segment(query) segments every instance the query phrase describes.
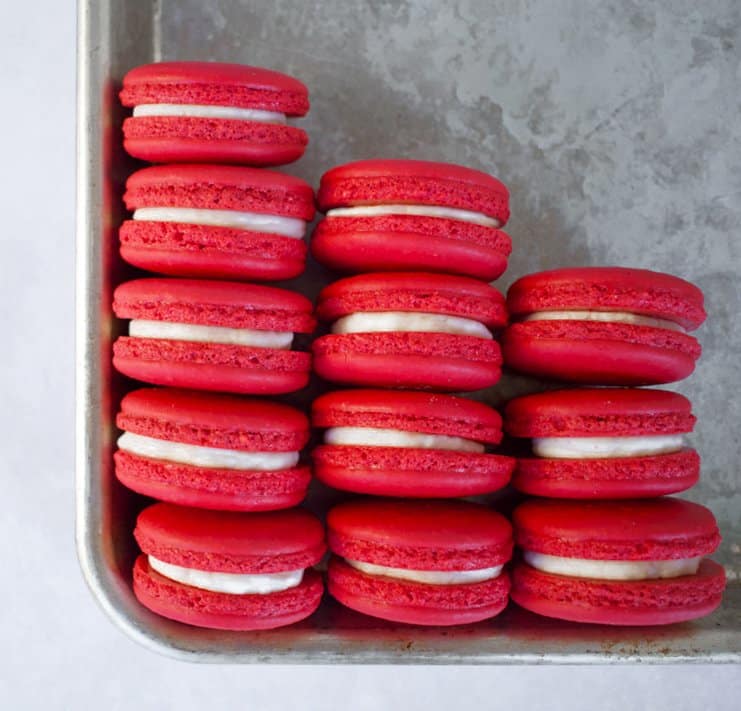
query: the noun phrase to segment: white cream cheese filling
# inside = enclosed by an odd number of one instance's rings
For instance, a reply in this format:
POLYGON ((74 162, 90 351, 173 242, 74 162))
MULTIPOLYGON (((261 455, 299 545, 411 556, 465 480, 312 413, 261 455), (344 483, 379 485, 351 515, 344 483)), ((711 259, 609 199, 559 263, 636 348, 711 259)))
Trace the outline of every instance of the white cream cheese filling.
POLYGON ((150 567, 165 577, 178 582, 194 587, 215 592, 239 595, 246 594, 267 594, 281 591, 296 587, 301 583, 304 571, 303 569, 267 574, 237 574, 198 570, 170 564, 149 555, 148 559, 150 567))
POLYGON ((612 323, 623 323, 641 326, 647 326, 684 332, 683 328, 677 323, 667 320, 626 312, 613 311, 569 310, 562 311, 546 311, 533 313, 525 317, 524 321, 541 320, 579 320, 612 323))
POLYGON ((403 204, 386 204, 382 205, 369 205, 335 208, 328 210, 326 214, 326 218, 339 217, 370 217, 390 215, 408 215, 451 219, 496 228, 500 227, 500 222, 494 218, 479 212, 442 206, 403 204))
POLYGON ((668 435, 651 435, 616 437, 551 437, 533 438, 532 447, 534 455, 545 458, 588 459, 648 456, 672 453, 681 450, 684 445, 683 434, 672 434, 668 435))
POLYGON ((498 566, 481 569, 457 571, 418 570, 390 567, 356 560, 345 559, 349 565, 369 575, 385 576, 403 580, 434 585, 450 585, 481 582, 498 577, 502 570, 503 566, 498 566))
POLYGON ((140 456, 206 468, 219 468, 249 471, 276 471, 291 468, 299 462, 299 452, 270 452, 246 451, 217 448, 163 440, 125 431, 118 439, 118 446, 121 450, 140 456))
POLYGON ((359 312, 342 317, 335 321, 331 330, 333 334, 388 332, 418 332, 447 333, 457 335, 463 335, 489 339, 493 338, 492 333, 481 323, 472 319, 454 316, 417 312, 405 312, 390 311, 386 312, 359 312))
POLYGON ((647 561, 608 561, 561 557, 525 550, 523 554, 524 559, 530 566, 544 572, 572 577, 622 581, 670 578, 688 575, 695 575, 703 556, 682 559, 647 561))
POLYGON ((129 325, 129 335, 133 337, 214 343, 276 349, 290 349, 293 341, 293 333, 231 328, 193 324, 175 323, 164 321, 133 319, 129 325))
POLYGON ((186 208, 176 207, 143 207, 135 210, 131 219, 138 221, 165 222, 173 222, 198 225, 233 228, 288 237, 296 239, 304 239, 306 224, 302 219, 275 215, 244 211, 221 209, 186 208))
POLYGON ((476 453, 481 453, 485 452, 485 445, 462 437, 379 428, 342 426, 327 429, 324 435, 324 442, 331 445, 372 446, 412 448, 448 450, 476 453))
POLYGON ((275 124, 286 124, 286 115, 282 113, 257 109, 235 107, 216 105, 176 104, 160 103, 162 104, 141 104, 134 107, 133 112, 133 117, 154 117, 158 116, 173 117, 211 118, 241 120, 275 124))

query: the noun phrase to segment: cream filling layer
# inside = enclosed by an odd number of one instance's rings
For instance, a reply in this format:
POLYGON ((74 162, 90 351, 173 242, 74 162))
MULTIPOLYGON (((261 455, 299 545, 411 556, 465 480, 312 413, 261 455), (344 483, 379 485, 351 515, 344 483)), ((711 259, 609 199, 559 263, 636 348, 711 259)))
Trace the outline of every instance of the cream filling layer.
POLYGON ((391 567, 360 561, 345 559, 349 565, 367 574, 372 575, 391 577, 397 579, 434 585, 450 585, 481 582, 498 577, 502 570, 503 566, 498 566, 481 569, 458 571, 417 570, 391 567))
POLYGON ((306 224, 302 219, 245 211, 218 209, 187 208, 175 207, 143 207, 135 210, 132 219, 136 221, 167 222, 173 222, 198 225, 233 228, 262 233, 274 234, 295 239, 304 239, 306 224))
POLYGON ((333 445, 366 446, 374 446, 450 450, 463 452, 480 453, 485 452, 485 446, 477 442, 460 437, 380 428, 362 427, 334 427, 326 430, 324 437, 325 443, 333 445))
POLYGON ((268 574, 237 574, 198 570, 170 564, 149 555, 148 559, 150 567, 165 577, 183 584, 202 589, 215 592, 240 595, 245 594, 268 594, 285 590, 296 587, 302 582, 304 569, 268 574))
POLYGON ((681 559, 649 561, 608 561, 561 557, 525 550, 523 554, 524 560, 531 566, 541 571, 571 577, 621 581, 671 578, 696 574, 703 556, 681 559))
POLYGON ((641 326, 648 326, 682 332, 686 332, 680 325, 672 321, 625 312, 614 311, 570 310, 562 311, 546 311, 533 313, 525 317, 524 321, 541 320, 580 320, 610 323, 623 323, 641 326))
POLYGON ((454 316, 417 312, 405 312, 390 311, 386 312, 359 312, 342 317, 334 322, 331 331, 335 334, 386 332, 428 332, 472 336, 491 340, 493 336, 483 323, 471 319, 454 316))
POLYGON ((125 431, 119 438, 117 444, 121 450, 140 456, 200 467, 252 471, 276 471, 294 467, 299 461, 299 452, 260 452, 242 451, 196 445, 179 442, 167 441, 125 431))
POLYGON ((133 337, 159 339, 214 343, 276 349, 290 349, 293 341, 293 333, 231 328, 148 320, 133 319, 129 325, 129 335, 133 337))
POLYGON ((133 117, 154 117, 159 116, 226 119, 241 120, 275 124, 286 124, 286 115, 282 113, 256 109, 214 105, 178 104, 160 103, 162 104, 143 104, 135 106, 133 110, 133 117))
POLYGON ((383 205, 369 205, 335 208, 328 210, 326 214, 326 218, 339 217, 370 217, 390 215, 408 215, 451 219, 496 228, 500 227, 500 222, 494 218, 479 212, 456 208, 430 205, 398 204, 385 204, 383 205))
POLYGON ((532 448, 535 455, 546 458, 585 459, 632 457, 666 454, 681 450, 684 444, 683 434, 672 434, 668 435, 654 435, 615 437, 553 437, 533 438, 532 448))

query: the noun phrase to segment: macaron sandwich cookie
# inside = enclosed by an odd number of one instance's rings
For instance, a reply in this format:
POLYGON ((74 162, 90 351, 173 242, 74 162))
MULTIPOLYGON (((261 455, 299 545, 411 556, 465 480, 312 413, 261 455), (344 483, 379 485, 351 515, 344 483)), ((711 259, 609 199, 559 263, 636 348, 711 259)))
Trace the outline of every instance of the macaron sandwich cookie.
POLYGON ((721 539, 712 512, 696 503, 670 498, 660 498, 651 500, 585 502, 545 500, 531 500, 518 507, 513 515, 516 542, 523 552, 522 559, 513 570, 512 598, 519 605, 541 615, 574 621, 618 625, 659 625, 691 620, 708 614, 720 605, 725 582, 723 567, 704 557, 716 549, 721 539))
POLYGON ((307 87, 293 77, 271 70, 236 64, 200 62, 164 62, 139 66, 125 74, 120 98, 124 106, 133 108, 133 115, 123 122, 124 148, 134 157, 157 163, 186 162, 238 163, 261 166, 286 164, 296 160, 303 154, 308 142, 307 134, 301 129, 287 124, 287 117, 304 116, 310 108, 307 87))
POLYGON ((319 207, 327 216, 316 227, 312 240, 312 251, 317 261, 335 269, 354 272, 407 270, 411 269, 467 275, 488 281, 495 279, 505 271, 511 250, 511 239, 500 229, 509 219, 509 192, 503 183, 483 172, 451 164, 409 160, 387 160, 376 159, 355 162, 333 168, 322 176, 318 197, 319 207))
POLYGON ((127 208, 133 212, 132 218, 123 223, 120 230, 121 255, 130 264, 151 271, 174 276, 245 280, 277 280, 295 277, 304 270, 307 247, 304 241, 306 225, 315 216, 313 188, 302 180, 273 171, 235 166, 185 164, 148 167, 129 176, 124 197, 127 208))
POLYGON ((113 309, 118 318, 130 319, 129 335, 119 337, 113 347, 113 364, 119 372, 147 383, 197 389, 252 394, 274 394, 295 391, 307 385, 310 367, 310 354, 291 350, 294 333, 311 333, 315 325, 311 302, 302 295, 281 289, 244 283, 195 280, 150 278, 127 282, 115 289, 113 309))
POLYGON ((505 410, 506 429, 512 436, 531 438, 533 456, 518 459, 512 484, 520 491, 537 496, 584 499, 603 499, 651 497, 686 490, 699 481, 700 459, 695 450, 684 445, 684 434, 692 431, 695 421, 690 402, 682 395, 664 390, 599 388, 553 391, 524 396, 510 401, 505 410))
POLYGON ((370 390, 349 390, 328 393, 315 400, 312 407, 312 425, 324 429, 324 442, 312 452, 314 471, 320 480, 336 489, 383 496, 431 498, 473 496, 498 490, 508 484, 515 461, 508 457, 487 453, 486 446, 498 444, 502 437, 500 416, 496 411, 482 403, 457 397, 423 392, 370 390))
POLYGON ((123 398, 116 423, 123 432, 118 441, 118 451, 114 454, 116 476, 127 487, 150 497, 183 505, 212 509, 247 511, 282 509, 297 505, 303 500, 311 478, 309 466, 300 464, 300 452, 309 439, 309 422, 305 415, 292 407, 267 401, 219 394, 164 388, 146 388, 131 392, 123 398))
POLYGON ((422 625, 455 625, 475 622, 495 616, 507 606, 510 583, 508 574, 502 570, 512 554, 512 528, 506 519, 489 508, 468 502, 364 499, 340 504, 330 511, 327 518, 328 544, 333 553, 328 570, 328 590, 340 603, 359 612, 392 621, 422 625))
POLYGON ((646 270, 615 267, 586 267, 553 270, 525 276, 512 284, 507 296, 507 306, 513 322, 503 335, 502 346, 506 364, 517 371, 537 376, 581 383, 624 385, 640 385, 666 383, 680 380, 691 374, 701 351, 699 342, 688 333, 701 325, 705 318, 702 291, 678 277, 646 270))
POLYGON ((159 615, 195 626, 231 630, 261 630, 288 625, 308 617, 319 605, 323 590, 322 577, 311 567, 321 559, 325 550, 323 525, 313 515, 301 509, 259 513, 218 512, 178 506, 167 503, 157 503, 142 511, 137 520, 134 535, 142 551, 135 563, 133 574, 134 594, 143 605, 159 615))
POLYGON ((490 330, 505 326, 507 316, 503 297, 496 289, 483 282, 465 277, 413 272, 393 272, 364 274, 339 280, 320 291, 317 311, 319 319, 331 323, 331 333, 318 338, 313 345, 315 372, 322 377, 335 382, 378 387, 397 387, 460 391, 475 390, 495 384, 500 379, 501 351, 490 330))

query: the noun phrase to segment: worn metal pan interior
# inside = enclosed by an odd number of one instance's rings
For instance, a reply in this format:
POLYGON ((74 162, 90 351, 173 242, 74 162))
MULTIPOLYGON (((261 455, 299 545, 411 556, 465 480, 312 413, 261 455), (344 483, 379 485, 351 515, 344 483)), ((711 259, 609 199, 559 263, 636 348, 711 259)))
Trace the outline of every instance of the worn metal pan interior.
MULTIPOLYGON (((79 0, 77 326, 77 539, 82 570, 97 600, 116 625, 148 648, 182 659, 213 662, 377 662, 472 663, 696 662, 740 660, 741 586, 730 586, 722 609, 704 620, 663 629, 609 629, 550 621, 513 608, 489 623, 454 629, 422 629, 385 623, 353 613, 329 601, 307 622, 279 631, 246 634, 201 630, 160 619, 138 605, 130 590, 130 570, 136 552, 131 533, 134 517, 145 501, 117 485, 111 472, 116 404, 128 384, 110 370, 110 347, 118 326, 109 311, 112 288, 130 274, 117 257, 115 232, 122 215, 120 197, 125 177, 137 166, 120 150, 121 111, 116 97, 121 77, 131 66, 161 58, 228 59, 285 69, 304 78, 312 89, 313 112, 305 124, 314 140, 306 158, 288 169, 315 183, 323 167, 385 147, 386 154, 430 155, 424 144, 455 141, 440 134, 439 125, 403 106, 364 74, 352 47, 352 17, 377 24, 378 33, 398 31, 392 11, 374 13, 366 2, 308 4, 211 2, 166 0, 150 3, 79 0), (293 29, 310 20, 316 26, 324 17, 330 25, 325 36, 335 43, 315 54, 315 38, 293 29), (374 90, 379 96, 354 109, 346 104, 374 90), (339 120, 364 122, 350 130, 336 130, 339 120), (282 56, 278 48, 291 46, 282 56)), ((443 158, 485 167, 493 158, 468 135, 459 137, 465 148, 432 151, 443 158)), ((435 86, 415 88, 430 95, 409 99, 418 104, 431 97, 448 113, 447 126, 455 135, 457 122, 467 118, 452 111, 456 96, 435 95, 435 86)), ((519 273, 560 262, 560 251, 552 249, 543 256, 526 255, 518 260, 519 273)), ((328 279, 315 264, 297 285, 311 295, 328 279)), ((486 397, 493 402, 534 386, 523 379, 516 379, 486 397)), ((327 506, 329 493, 316 490, 308 504, 319 511, 327 506)), ((723 555, 732 573, 732 538, 723 555)), ((518 226, 529 231, 526 220, 518 226)))

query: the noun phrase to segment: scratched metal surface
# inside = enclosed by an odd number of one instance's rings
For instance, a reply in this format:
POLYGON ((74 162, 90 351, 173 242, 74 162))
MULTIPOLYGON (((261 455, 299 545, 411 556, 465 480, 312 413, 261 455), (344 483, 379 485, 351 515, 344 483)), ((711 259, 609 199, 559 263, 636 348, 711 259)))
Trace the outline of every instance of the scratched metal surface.
MULTIPOLYGON (((699 422, 692 439, 703 458, 702 482, 686 496, 711 506, 720 522, 725 541, 717 556, 737 582, 741 565, 739 400, 726 394, 739 380, 740 322, 741 137, 738 96, 741 7, 731 0, 696 3, 670 0, 641 5, 628 0, 595 3, 486 0, 297 3, 237 0, 163 0, 151 3, 80 2, 78 333, 78 541, 83 570, 100 603, 118 625, 145 645, 175 656, 204 661, 503 663, 523 662, 728 661, 741 659, 741 584, 731 585, 721 610, 705 620, 669 628, 613 630, 548 621, 513 608, 492 622, 454 630, 419 630, 364 618, 329 602, 307 623, 271 633, 233 634, 198 630, 159 619, 138 607, 129 590, 129 569, 135 550, 129 531, 142 500, 117 487, 111 476, 112 416, 124 384, 109 371, 110 341, 119 326, 108 315, 111 288, 128 274, 115 253, 115 228, 121 218, 120 187, 135 165, 119 148, 122 112, 115 100, 116 87, 127 68, 156 59, 212 59, 268 66, 299 76, 310 88, 312 111, 301 123, 312 139, 305 158, 285 170, 315 183, 328 166, 363 157, 398 156, 457 162, 495 173, 511 187, 513 216, 508 226, 515 247, 510 268, 497 285, 504 290, 518 275, 564 265, 616 264, 668 271, 697 283, 705 291, 709 318, 698 334, 705 351, 696 374, 673 388, 691 397, 699 422)), ((543 385, 508 375, 499 386, 477 395, 493 404, 543 385)), ((312 296, 330 277, 314 264, 296 284, 312 296)), ((323 510, 332 496, 316 487, 309 505, 323 510)))

